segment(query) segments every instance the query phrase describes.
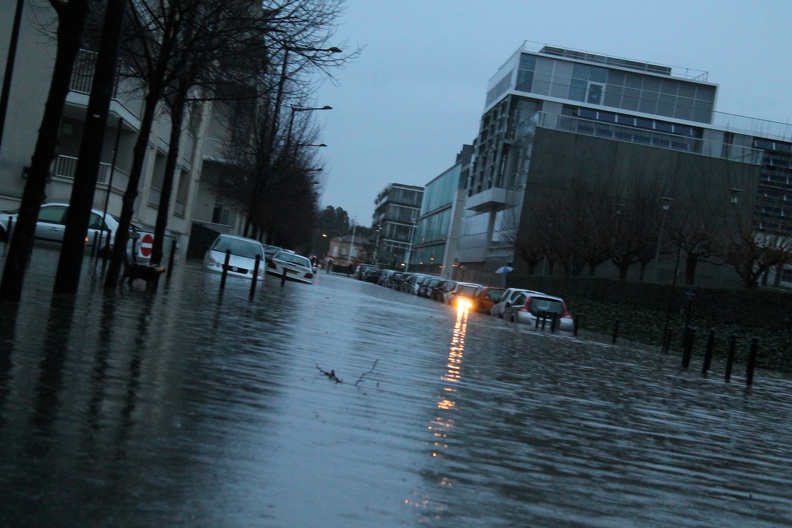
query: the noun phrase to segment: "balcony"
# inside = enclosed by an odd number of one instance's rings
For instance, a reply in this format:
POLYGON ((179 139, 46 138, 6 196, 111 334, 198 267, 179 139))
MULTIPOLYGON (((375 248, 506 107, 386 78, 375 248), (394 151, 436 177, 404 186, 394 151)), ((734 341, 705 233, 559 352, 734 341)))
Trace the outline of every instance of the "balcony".
POLYGON ((479 193, 469 196, 466 200, 466 209, 479 212, 501 208, 507 204, 508 190, 497 187, 493 187, 479 193))
MULTIPOLYGON (((67 179, 74 179, 78 158, 72 156, 58 155, 53 164, 52 173, 57 177, 67 179)), ((100 162, 99 171, 97 177, 97 184, 109 185, 111 173, 115 172, 114 177, 128 180, 129 174, 121 170, 117 167, 114 168, 110 163, 100 162)))

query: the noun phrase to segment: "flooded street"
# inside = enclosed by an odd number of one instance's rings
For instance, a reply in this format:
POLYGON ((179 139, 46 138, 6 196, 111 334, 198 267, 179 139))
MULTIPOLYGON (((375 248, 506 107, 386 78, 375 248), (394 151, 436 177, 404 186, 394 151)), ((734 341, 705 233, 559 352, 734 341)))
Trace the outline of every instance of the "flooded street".
POLYGON ((270 276, 251 302, 248 283, 230 278, 221 296, 218 276, 201 273, 200 263, 187 262, 154 294, 123 289, 112 295, 103 294, 101 273, 85 269, 77 299, 51 299, 54 272, 29 275, 22 304, 2 306, 0 351, 0 526, 125 527, 380 527, 403 526, 472 527, 530 526, 659 527, 764 527, 792 525, 792 379, 758 371, 751 392, 744 390, 744 365, 737 365, 731 384, 723 382, 723 365, 714 363, 710 377, 700 376, 701 357, 694 358, 690 371, 679 371, 680 357, 561 334, 543 333, 478 314, 459 313, 447 306, 338 275, 320 274, 315 285, 285 284, 270 276))

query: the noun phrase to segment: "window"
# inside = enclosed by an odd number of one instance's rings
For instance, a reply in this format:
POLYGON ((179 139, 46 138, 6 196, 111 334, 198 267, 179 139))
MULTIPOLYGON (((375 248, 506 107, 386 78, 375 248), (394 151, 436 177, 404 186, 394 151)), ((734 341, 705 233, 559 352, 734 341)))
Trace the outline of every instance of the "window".
POLYGON ((38 217, 38 221, 55 224, 65 224, 66 218, 67 208, 59 206, 54 206, 50 207, 41 207, 38 217))
POLYGON ((605 85, 601 83, 589 82, 587 89, 587 103, 601 105, 603 101, 603 96, 605 89, 605 85))

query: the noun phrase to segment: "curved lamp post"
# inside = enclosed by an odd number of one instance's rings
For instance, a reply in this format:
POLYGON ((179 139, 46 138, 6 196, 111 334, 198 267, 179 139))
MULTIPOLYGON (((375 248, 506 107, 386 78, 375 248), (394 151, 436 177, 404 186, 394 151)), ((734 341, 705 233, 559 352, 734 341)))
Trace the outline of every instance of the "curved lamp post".
POLYGON ((292 133, 293 126, 295 115, 298 112, 316 111, 325 110, 332 110, 331 106, 326 105, 322 107, 301 107, 291 106, 291 112, 290 116, 289 125, 287 131, 286 141, 287 145, 290 144, 292 133))

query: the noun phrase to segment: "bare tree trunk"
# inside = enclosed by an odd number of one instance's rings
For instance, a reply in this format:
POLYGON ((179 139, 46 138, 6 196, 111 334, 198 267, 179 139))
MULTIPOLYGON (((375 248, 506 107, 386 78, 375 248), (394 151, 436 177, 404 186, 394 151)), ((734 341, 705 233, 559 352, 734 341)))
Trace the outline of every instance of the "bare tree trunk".
POLYGON ((154 119, 156 107, 160 98, 160 90, 151 89, 147 95, 142 119, 138 137, 133 150, 133 160, 128 183, 123 199, 123 205, 119 221, 119 225, 114 242, 112 256, 105 279, 104 289, 114 289, 118 282, 121 270, 121 266, 126 260, 126 248, 129 237, 129 229, 134 209, 134 203, 138 193, 138 187, 145 159, 149 136, 154 119))
POLYGON ((101 40, 86 116, 86 121, 81 143, 70 200, 69 213, 67 218, 53 291, 57 293, 75 294, 78 290, 80 274, 84 252, 86 234, 88 230, 108 116, 115 78, 121 31, 124 23, 126 0, 108 0, 106 8, 101 40))
POLYGON ((170 199, 172 194, 173 184, 179 153, 179 142, 184 114, 185 100, 181 93, 176 99, 171 109, 171 121, 170 146, 166 160, 164 176, 154 233, 154 241, 152 249, 151 264, 160 265, 163 255, 164 238, 168 219, 170 199))
POLYGON ((49 91, 35 149, 31 161, 31 165, 20 206, 20 210, 5 263, 0 289, 0 299, 16 301, 20 300, 28 260, 32 250, 36 223, 41 204, 45 198, 45 188, 50 166, 55 155, 65 100, 68 93, 74 62, 80 48, 80 42, 86 18, 89 12, 88 0, 73 0, 66 4, 53 4, 59 16, 57 52, 49 91))

